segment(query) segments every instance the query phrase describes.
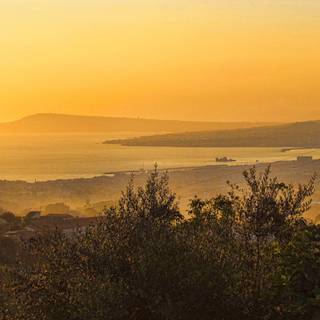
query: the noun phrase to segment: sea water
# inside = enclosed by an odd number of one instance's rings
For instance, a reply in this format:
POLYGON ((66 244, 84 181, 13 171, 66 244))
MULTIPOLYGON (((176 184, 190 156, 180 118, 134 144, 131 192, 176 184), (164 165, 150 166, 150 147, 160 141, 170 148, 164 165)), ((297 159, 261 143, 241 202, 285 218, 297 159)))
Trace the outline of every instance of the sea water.
POLYGON ((131 137, 138 133, 110 133, 106 134, 54 134, 0 135, 0 180, 13 180, 38 181, 79 178, 87 178, 119 171, 150 170, 156 162, 161 169, 215 165, 228 165, 251 164, 258 162, 271 162, 285 160, 294 160, 297 155, 306 154, 320 157, 320 150, 290 150, 284 153, 282 148, 194 148, 172 147, 131 147, 103 144, 104 140, 111 139, 131 137), (215 162, 215 158, 224 156, 237 160, 226 164, 215 162))

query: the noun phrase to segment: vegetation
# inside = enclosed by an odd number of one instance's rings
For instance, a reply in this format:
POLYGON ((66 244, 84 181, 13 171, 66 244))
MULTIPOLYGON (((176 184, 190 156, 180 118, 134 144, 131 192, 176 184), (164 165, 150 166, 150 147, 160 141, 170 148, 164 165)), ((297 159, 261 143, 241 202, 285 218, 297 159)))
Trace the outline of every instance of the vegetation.
POLYGON ((315 319, 320 313, 320 227, 306 222, 301 215, 309 209, 314 188, 314 178, 306 185, 293 186, 285 184, 270 176, 270 167, 260 176, 254 168, 244 172, 245 188, 230 184, 230 192, 205 200, 197 198, 191 200, 188 215, 181 215, 175 195, 168 187, 168 175, 161 175, 156 169, 150 176, 144 187, 135 188, 132 180, 116 206, 106 210, 103 216, 85 231, 69 237, 57 231, 37 238, 25 243, 25 256, 20 258, 19 263, 7 264, 2 271, 2 289, 0 293, 1 312, 0 319, 30 320, 37 319, 59 320, 142 319, 154 320, 177 319, 195 320, 218 319, 315 319))
POLYGON ((320 127, 320 121, 312 121, 308 122, 294 123, 289 124, 240 129, 213 131, 190 132, 182 133, 176 133, 161 135, 146 136, 135 138, 125 139, 106 141, 106 143, 113 144, 118 144, 130 146, 164 146, 187 147, 295 147, 300 148, 319 147, 320 127))

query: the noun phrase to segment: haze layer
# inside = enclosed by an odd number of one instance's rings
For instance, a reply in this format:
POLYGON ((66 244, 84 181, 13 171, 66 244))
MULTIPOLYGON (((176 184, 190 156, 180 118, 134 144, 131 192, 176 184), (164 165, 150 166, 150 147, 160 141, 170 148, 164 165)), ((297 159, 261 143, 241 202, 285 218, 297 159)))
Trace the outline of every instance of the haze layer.
POLYGON ((226 121, 282 121, 303 120, 320 118, 319 98, 320 86, 320 2, 315 0, 213 0, 209 1, 191 0, 121 0, 115 1, 83 0, 2 0, 0 4, 1 43, 0 62, 0 121, 13 120, 24 115, 41 112, 58 112, 82 114, 170 119, 226 121))

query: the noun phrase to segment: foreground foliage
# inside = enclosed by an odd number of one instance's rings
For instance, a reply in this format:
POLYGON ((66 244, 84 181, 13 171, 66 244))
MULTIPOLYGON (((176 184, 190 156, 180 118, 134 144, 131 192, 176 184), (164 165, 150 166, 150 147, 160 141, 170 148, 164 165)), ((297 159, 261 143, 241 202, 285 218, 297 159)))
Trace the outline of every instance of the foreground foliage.
POLYGON ((27 255, 18 263, 2 271, 0 302, 3 306, 0 319, 94 320, 107 319, 121 320, 128 319, 151 320, 180 319, 193 320, 220 319, 315 319, 319 315, 320 299, 320 228, 303 220, 302 214, 309 209, 311 196, 314 190, 314 178, 307 185, 295 187, 280 182, 270 176, 270 168, 259 176, 254 168, 244 173, 245 189, 230 184, 230 193, 207 200, 196 198, 191 201, 187 218, 180 213, 175 195, 168 189, 168 175, 162 175, 156 170, 151 174, 145 186, 135 189, 132 180, 116 206, 107 210, 101 218, 84 232, 80 232, 71 237, 58 232, 42 236, 26 244, 27 255))

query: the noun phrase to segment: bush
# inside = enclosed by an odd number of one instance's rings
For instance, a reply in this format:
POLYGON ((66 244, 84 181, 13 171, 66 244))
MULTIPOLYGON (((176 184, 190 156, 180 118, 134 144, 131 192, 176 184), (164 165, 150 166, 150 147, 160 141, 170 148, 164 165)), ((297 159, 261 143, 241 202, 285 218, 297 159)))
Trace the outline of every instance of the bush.
POLYGON ((310 197, 313 192, 314 178, 306 185, 296 187, 279 182, 270 176, 270 168, 261 176, 252 169, 244 173, 246 188, 230 185, 230 193, 205 200, 196 198, 191 201, 188 219, 181 214, 174 194, 169 190, 167 173, 161 176, 157 170, 152 172, 145 186, 135 189, 132 180, 116 206, 106 210, 103 216, 84 232, 79 232, 72 239, 59 232, 49 233, 25 244, 29 256, 6 273, 6 305, 10 306, 5 319, 91 320, 110 319, 120 320, 129 319, 187 319, 311 319, 319 310, 319 248, 320 242, 319 227, 306 222, 301 215, 310 207, 310 197))

